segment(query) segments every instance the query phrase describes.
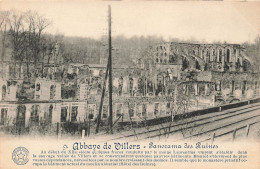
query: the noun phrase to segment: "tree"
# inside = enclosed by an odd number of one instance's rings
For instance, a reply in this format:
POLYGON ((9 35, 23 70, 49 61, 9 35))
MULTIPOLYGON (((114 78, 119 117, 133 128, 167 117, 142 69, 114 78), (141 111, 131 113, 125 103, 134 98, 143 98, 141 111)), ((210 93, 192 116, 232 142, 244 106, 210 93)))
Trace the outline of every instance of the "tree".
POLYGON ((1 11, 0 14, 0 31, 2 39, 1 38, 2 42, 2 46, 1 59, 3 62, 5 47, 6 37, 7 31, 7 27, 9 15, 9 12, 7 11, 1 11))
POLYGON ((1 74, 3 75, 3 64, 5 52, 6 41, 7 31, 8 20, 9 16, 9 12, 7 11, 1 11, 0 14, 0 33, 2 38, 1 41, 2 46, 1 49, 2 50, 1 55, 1 72, 2 72, 1 74))
MULTIPOLYGON (((1 59, 4 60, 5 54, 5 50, 10 47, 12 52, 11 60, 18 61, 27 61, 27 76, 29 76, 29 64, 33 59, 35 70, 37 62, 40 60, 40 52, 44 55, 46 54, 47 45, 44 39, 43 32, 51 23, 48 19, 41 15, 36 12, 29 11, 25 12, 16 11, 17 10, 5 11, 1 12, 0 23, 1 32, 2 36, 2 46, 1 59), (10 42, 11 47, 6 46, 6 42, 10 42)), ((15 66, 14 69, 15 72, 15 66)))
POLYGON ((11 11, 9 19, 9 35, 11 40, 12 46, 12 59, 16 61, 17 60, 23 60, 23 58, 25 50, 24 46, 25 38, 25 33, 26 35, 25 28, 25 23, 24 14, 17 11, 11 11))
POLYGON ((255 39, 254 43, 250 43, 246 42, 241 45, 244 46, 245 50, 243 51, 247 57, 248 56, 252 61, 254 61, 252 64, 251 62, 253 70, 256 72, 260 72, 260 56, 259 58, 260 52, 260 36, 259 36, 255 39))
POLYGON ((44 52, 46 52, 46 46, 42 37, 42 34, 45 28, 49 26, 51 23, 51 21, 46 18, 45 17, 40 15, 36 12, 29 11, 25 14, 28 27, 27 31, 28 37, 28 47, 31 52, 33 58, 35 70, 37 66, 37 61, 41 60, 40 59, 40 55, 39 55, 41 51, 44 52))

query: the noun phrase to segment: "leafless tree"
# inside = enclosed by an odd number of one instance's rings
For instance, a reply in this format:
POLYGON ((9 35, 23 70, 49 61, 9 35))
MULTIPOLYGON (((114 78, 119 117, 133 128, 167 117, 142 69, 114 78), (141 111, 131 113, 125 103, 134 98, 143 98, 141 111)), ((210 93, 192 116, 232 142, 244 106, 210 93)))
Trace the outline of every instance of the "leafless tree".
POLYGON ((1 12, 0 23, 1 32, 2 36, 2 51, 1 55, 2 61, 4 57, 6 45, 7 40, 10 41, 12 50, 12 60, 17 61, 27 61, 27 76, 29 73, 29 62, 33 59, 35 69, 37 64, 40 59, 40 53, 46 50, 46 42, 43 37, 43 32, 52 22, 46 18, 38 13, 32 11, 22 12, 14 10, 10 11, 5 11, 1 12))
POLYGON ((11 11, 10 16, 8 21, 9 23, 9 34, 11 39, 13 51, 12 49, 12 56, 15 61, 18 60, 23 60, 24 52, 25 52, 25 48, 23 48, 25 40, 25 23, 24 14, 18 11, 11 11))
MULTIPOLYGON (((27 25, 27 38, 28 46, 25 46, 31 51, 31 55, 34 62, 34 67, 36 68, 37 64, 37 60, 38 62, 40 59, 40 52, 46 49, 46 48, 43 47, 44 45, 42 36, 43 32, 51 23, 51 21, 37 13, 38 12, 29 11, 25 13, 25 18, 27 25)), ((29 57, 29 54, 26 55, 29 57)), ((27 60, 29 59, 28 57, 27 60)))
POLYGON ((0 14, 0 31, 2 38, 2 49, 3 49, 1 54, 1 58, 3 59, 5 44, 5 40, 7 32, 7 27, 9 16, 9 12, 7 11, 1 11, 0 14))
POLYGON ((5 52, 6 37, 7 35, 7 27, 9 16, 9 12, 7 11, 1 11, 0 14, 0 33, 2 38, 1 40, 2 44, 1 59, 1 62, 2 60, 1 67, 3 73, 3 64, 5 52))

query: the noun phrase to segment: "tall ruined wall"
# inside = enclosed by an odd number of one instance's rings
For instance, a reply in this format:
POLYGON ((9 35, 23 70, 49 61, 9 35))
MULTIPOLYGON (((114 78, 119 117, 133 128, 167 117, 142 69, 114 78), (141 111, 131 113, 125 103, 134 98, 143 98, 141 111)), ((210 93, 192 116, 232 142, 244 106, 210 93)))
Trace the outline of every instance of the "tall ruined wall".
POLYGON ((196 44, 184 43, 170 42, 166 43, 160 44, 154 47, 154 59, 155 63, 160 64, 186 64, 187 68, 192 69, 206 70, 225 71, 241 71, 242 69, 244 58, 242 54, 241 46, 237 44, 196 44))

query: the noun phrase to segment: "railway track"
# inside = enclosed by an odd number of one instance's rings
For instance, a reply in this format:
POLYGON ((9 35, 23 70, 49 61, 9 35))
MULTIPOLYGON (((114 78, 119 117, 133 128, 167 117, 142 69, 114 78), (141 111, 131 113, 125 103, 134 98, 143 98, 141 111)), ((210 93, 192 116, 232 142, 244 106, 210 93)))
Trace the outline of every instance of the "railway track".
POLYGON ((248 118, 244 118, 241 120, 240 120, 223 125, 209 129, 205 131, 197 133, 198 134, 193 134, 184 138, 176 141, 183 141, 188 139, 192 139, 194 141, 196 140, 201 142, 210 140, 212 138, 209 138, 210 134, 218 132, 218 135, 215 135, 215 138, 223 136, 234 132, 235 129, 238 130, 246 127, 247 125, 248 124, 253 125, 260 122, 260 113, 259 115, 255 115, 251 116, 248 118), (199 139, 196 139, 197 138, 199 139))
POLYGON ((216 137, 219 137, 233 132, 234 128, 240 129, 245 128, 246 124, 254 124, 260 122, 260 110, 259 113, 254 112, 260 109, 259 103, 255 103, 248 105, 244 106, 226 110, 220 112, 216 112, 193 117, 172 122, 139 128, 134 128, 130 131, 121 133, 120 132, 121 136, 117 136, 110 140, 118 140, 122 139, 133 140, 152 140, 156 139, 159 140, 164 139, 174 141, 181 141, 191 139, 202 141, 210 140, 208 135, 213 132, 217 132, 216 137), (220 131, 224 129, 221 133, 220 131))

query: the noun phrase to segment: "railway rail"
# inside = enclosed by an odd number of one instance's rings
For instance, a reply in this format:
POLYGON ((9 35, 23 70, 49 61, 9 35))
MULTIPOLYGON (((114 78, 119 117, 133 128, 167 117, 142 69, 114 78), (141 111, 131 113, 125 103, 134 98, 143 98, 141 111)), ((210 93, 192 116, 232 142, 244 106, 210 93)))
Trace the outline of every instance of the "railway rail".
POLYGON ((220 137, 229 134, 233 132, 235 127, 238 130, 244 128, 249 124, 253 125, 260 122, 260 105, 259 103, 254 103, 244 106, 207 114, 192 117, 171 122, 167 122, 162 124, 158 124, 153 126, 148 126, 140 128, 134 128, 130 131, 120 133, 122 136, 115 136, 112 140, 117 140, 121 139, 134 140, 164 139, 168 139, 172 141, 181 141, 191 139, 202 141, 210 141, 209 134, 217 131, 217 135, 214 137, 220 137), (220 132, 220 130, 226 129, 225 128, 229 131, 220 132), (179 137, 174 137, 177 135, 179 137), (180 134, 182 136, 180 139, 180 134))

